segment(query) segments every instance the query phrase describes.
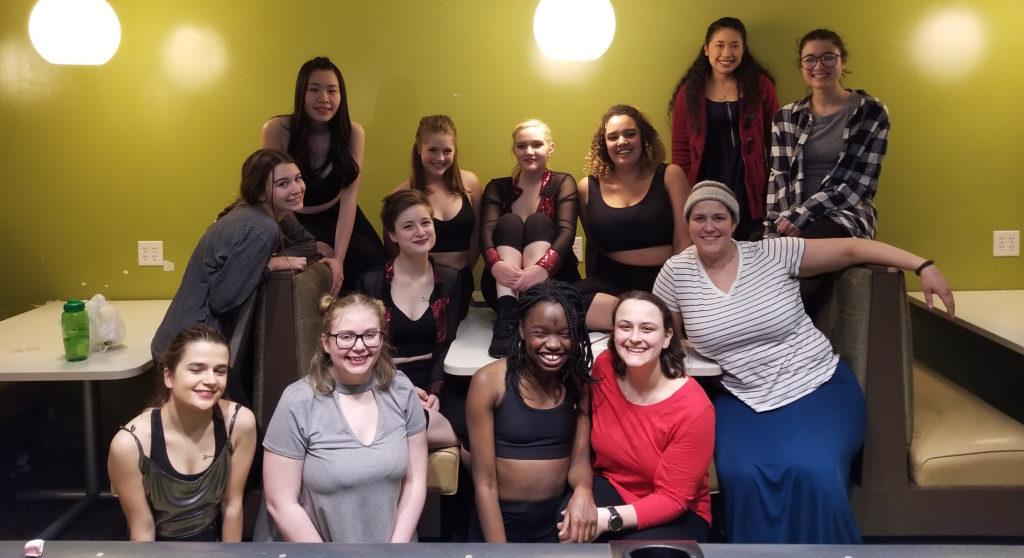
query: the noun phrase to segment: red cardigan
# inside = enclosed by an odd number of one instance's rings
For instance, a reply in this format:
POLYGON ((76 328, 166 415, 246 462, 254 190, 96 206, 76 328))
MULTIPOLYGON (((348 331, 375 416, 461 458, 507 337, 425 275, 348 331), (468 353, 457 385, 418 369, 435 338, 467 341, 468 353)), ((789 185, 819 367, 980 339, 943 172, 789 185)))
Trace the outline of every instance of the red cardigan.
MULTIPOLYGON (((770 142, 773 117, 780 107, 775 88, 770 79, 760 75, 761 97, 757 104, 742 102, 739 131, 741 140, 745 183, 751 218, 755 221, 762 220, 765 214, 766 194, 768 179, 767 149, 770 142)), ((686 91, 685 86, 678 91, 673 112, 672 135, 672 162, 682 167, 692 185, 696 182, 704 151, 706 136, 706 99, 702 95, 697 118, 691 119, 686 106, 686 91)))
POLYGON ((650 405, 637 405, 627 401, 618 384, 611 363, 610 354, 607 350, 596 359, 591 375, 596 381, 591 387, 592 425, 591 439, 594 472, 607 478, 626 503, 634 506, 640 529, 666 524, 690 509, 711 524, 711 511, 708 478, 714 443, 714 410, 707 396, 697 382, 690 379, 666 400, 650 405))

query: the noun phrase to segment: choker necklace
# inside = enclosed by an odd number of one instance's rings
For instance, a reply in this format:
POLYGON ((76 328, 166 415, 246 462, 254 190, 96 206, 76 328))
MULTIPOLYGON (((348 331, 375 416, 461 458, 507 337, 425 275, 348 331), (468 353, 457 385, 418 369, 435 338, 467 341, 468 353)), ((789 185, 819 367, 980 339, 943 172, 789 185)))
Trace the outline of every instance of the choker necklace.
POLYGON ((371 377, 366 383, 355 385, 348 385, 335 381, 335 392, 339 394, 352 395, 365 392, 371 389, 375 384, 376 377, 371 377))

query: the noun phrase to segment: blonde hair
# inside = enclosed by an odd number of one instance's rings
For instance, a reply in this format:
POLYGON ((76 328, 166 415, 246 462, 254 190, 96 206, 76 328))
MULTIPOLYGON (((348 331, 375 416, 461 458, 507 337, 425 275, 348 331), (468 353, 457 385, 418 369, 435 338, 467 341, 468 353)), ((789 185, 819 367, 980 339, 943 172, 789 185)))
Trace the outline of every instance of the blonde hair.
MULTIPOLYGON (((317 344, 317 350, 311 362, 308 382, 320 394, 327 395, 333 392, 336 383, 330 372, 332 364, 330 356, 324 348, 323 343, 330 331, 331 326, 338 315, 352 307, 363 307, 372 310, 379 320, 381 334, 384 335, 385 310, 382 301, 357 292, 336 300, 330 295, 324 295, 320 301, 320 308, 324 315, 321 321, 320 334, 321 343, 317 344)), ((395 377, 395 368, 390 348, 385 339, 380 346, 378 356, 371 373, 377 378, 377 389, 387 390, 395 377)))
POLYGON ((511 176, 515 180, 518 178, 522 171, 521 165, 515 155, 515 150, 516 138, 519 133, 525 129, 530 128, 539 128, 542 132, 544 141, 553 145, 552 133, 550 127, 544 122, 538 119, 528 119, 516 125, 512 132, 512 152, 516 162, 512 170, 511 176))

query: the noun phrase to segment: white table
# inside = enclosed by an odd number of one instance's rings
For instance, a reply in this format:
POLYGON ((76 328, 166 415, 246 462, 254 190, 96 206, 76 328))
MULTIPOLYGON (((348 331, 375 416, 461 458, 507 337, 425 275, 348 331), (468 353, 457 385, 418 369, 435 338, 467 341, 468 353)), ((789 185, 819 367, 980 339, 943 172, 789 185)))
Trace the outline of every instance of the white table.
POLYGON ((139 375, 152 365, 150 343, 169 305, 170 300, 149 300, 145 301, 112 301, 126 324, 126 335, 123 344, 100 353, 92 353, 85 361, 69 362, 65 361, 60 321, 63 302, 51 302, 25 313, 0 321, 0 381, 80 381, 83 385, 83 433, 85 460, 85 489, 80 500, 40 534, 39 538, 50 539, 59 534, 87 509, 100 493, 100 475, 98 467, 98 436, 96 431, 99 410, 97 381, 123 379, 139 375))
MULTIPOLYGON (((995 290, 991 291, 954 291, 956 315, 955 322, 976 333, 1019 353, 1024 354, 1024 290, 995 290)), ((927 309, 922 292, 909 292, 911 303, 927 309)), ((944 306, 937 296, 932 298, 936 309, 944 310, 944 306)))
MULTIPOLYGON (((480 368, 496 360, 488 355, 487 350, 491 340, 493 322, 496 316, 490 308, 471 307, 467 316, 460 324, 456 337, 449 349, 444 365, 446 373, 456 376, 471 376, 480 368)), ((721 369, 716 363, 701 356, 686 345, 686 363, 687 373, 692 376, 714 376, 721 375, 721 369)), ((602 333, 590 333, 592 350, 595 357, 607 348, 608 334, 602 333)))

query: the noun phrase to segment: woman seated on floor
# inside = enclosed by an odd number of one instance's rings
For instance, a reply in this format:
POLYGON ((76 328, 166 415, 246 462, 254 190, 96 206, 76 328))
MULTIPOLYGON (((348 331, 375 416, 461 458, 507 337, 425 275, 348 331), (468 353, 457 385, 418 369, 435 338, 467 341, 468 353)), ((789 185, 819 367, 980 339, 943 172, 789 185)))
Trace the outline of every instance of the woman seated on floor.
POLYGON ((180 332, 172 339, 159 362, 162 369, 161 384, 153 407, 144 411, 115 433, 108 456, 108 473, 126 518, 131 541, 210 541, 241 542, 243 494, 255 450, 256 438, 255 417, 249 409, 222 398, 227 385, 229 350, 224 337, 211 326, 195 325, 180 332))
POLYGON ((384 338, 384 309, 381 303, 362 294, 353 294, 328 304, 322 322, 319 348, 310 367, 310 374, 286 387, 266 431, 263 478, 267 509, 277 532, 266 532, 269 525, 258 524, 254 540, 266 540, 268 536, 289 542, 409 542, 415 539, 415 531, 426 496, 427 449, 425 415, 412 383, 395 369, 384 338))
POLYGON ((460 314, 460 273, 454 269, 434 262, 429 255, 436 240, 432 207, 426 194, 419 190, 404 189, 385 196, 380 218, 386 235, 398 248, 398 255, 384 264, 363 274, 356 283, 356 289, 382 301, 384 305, 384 321, 388 344, 394 349, 394 363, 412 382, 424 406, 430 413, 427 436, 430 447, 458 445, 455 432, 465 436, 465 408, 445 409, 454 411, 451 421, 440 414, 440 399, 444 386, 444 360, 458 329, 460 314), (452 424, 457 424, 461 427, 453 433, 452 424))
MULTIPOLYGON (((613 313, 613 330, 610 347, 595 360, 590 389, 591 415, 591 441, 594 473, 593 486, 599 541, 626 539, 633 540, 679 539, 707 541, 711 519, 711 504, 708 483, 708 471, 714 447, 714 410, 700 385, 687 376, 684 369, 684 352, 668 309, 662 301, 648 292, 632 291, 623 295, 613 313)), ((567 538, 572 529, 568 520, 561 527, 560 537, 567 538)))
POLYGON ((467 405, 473 476, 477 507, 470 526, 469 540, 492 542, 558 542, 558 524, 564 511, 571 520, 572 530, 563 537, 584 543, 596 534, 596 515, 591 494, 591 470, 589 460, 589 420, 584 412, 591 356, 589 338, 583 323, 582 304, 576 289, 565 283, 552 279, 523 291, 515 305, 516 326, 508 357, 481 368, 472 378, 467 405))

